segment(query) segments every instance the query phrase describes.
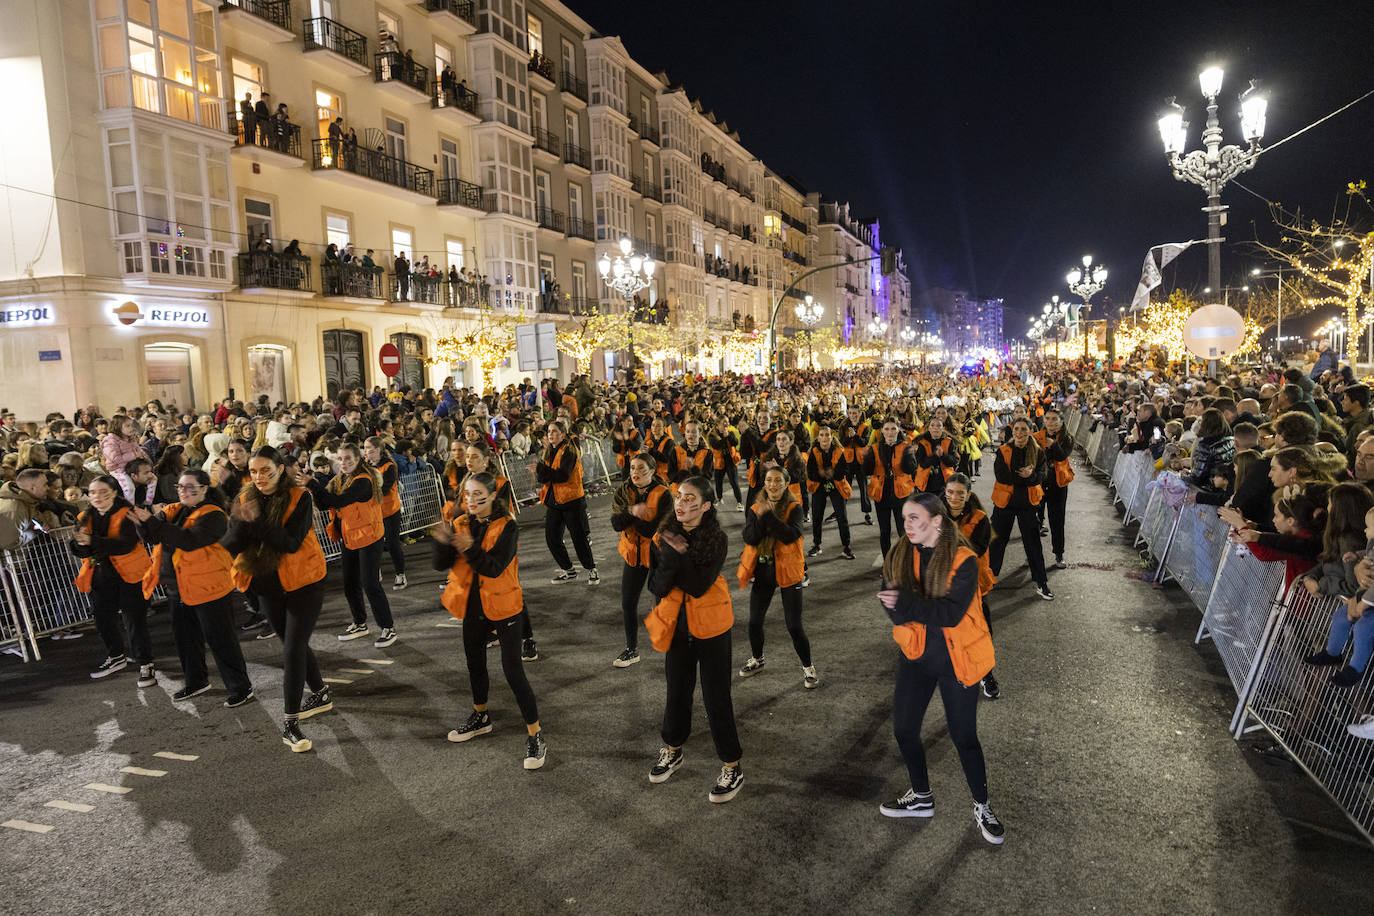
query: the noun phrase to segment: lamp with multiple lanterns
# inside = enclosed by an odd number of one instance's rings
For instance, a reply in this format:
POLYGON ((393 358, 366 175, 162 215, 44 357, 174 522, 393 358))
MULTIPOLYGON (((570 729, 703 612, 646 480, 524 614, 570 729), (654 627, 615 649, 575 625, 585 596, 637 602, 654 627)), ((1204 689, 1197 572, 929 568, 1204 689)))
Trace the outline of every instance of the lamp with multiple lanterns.
POLYGON ((1084 357, 1088 357, 1088 346, 1087 323, 1091 298, 1103 289, 1109 271, 1102 265, 1092 266, 1093 257, 1086 253, 1082 258, 1082 268, 1075 267, 1068 273, 1066 278, 1070 291, 1084 300, 1079 311, 1079 326, 1084 338, 1084 357))
POLYGON ((622 237, 619 242, 620 253, 612 260, 609 254, 603 253, 598 262, 598 270, 606 286, 623 297, 626 304, 627 340, 631 372, 636 360, 633 337, 633 302, 635 294, 649 286, 655 271, 655 261, 634 252, 630 238, 622 237))
POLYGON ((812 340, 815 326, 820 322, 823 316, 824 308, 820 303, 815 302, 812 294, 807 294, 803 302, 799 302, 795 307, 795 312, 799 320, 806 326, 808 339, 808 361, 813 371, 815 367, 812 340))

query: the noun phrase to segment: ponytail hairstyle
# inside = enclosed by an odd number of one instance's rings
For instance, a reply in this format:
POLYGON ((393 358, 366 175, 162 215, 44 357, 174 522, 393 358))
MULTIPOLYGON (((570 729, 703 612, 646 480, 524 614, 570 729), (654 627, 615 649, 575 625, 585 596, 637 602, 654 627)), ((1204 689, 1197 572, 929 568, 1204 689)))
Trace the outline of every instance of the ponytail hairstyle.
MULTIPOLYGON (((978 496, 974 491, 973 484, 970 478, 961 472, 952 475, 946 482, 946 488, 950 484, 958 484, 963 486, 968 493, 964 513, 978 510, 986 512, 978 496)), ((947 511, 952 511, 947 504, 946 505, 947 511)))
POLYGON ((339 448, 339 453, 347 452, 355 456, 357 463, 357 470, 345 480, 343 473, 336 475, 329 483, 329 490, 337 496, 360 475, 366 475, 373 485, 372 502, 381 503, 383 486, 381 475, 376 469, 367 463, 358 444, 349 441, 341 444, 339 448))
POLYGON ((921 578, 917 579, 915 569, 914 546, 904 532, 893 544, 884 560, 883 573, 884 581, 903 590, 915 592, 926 598, 941 598, 948 593, 950 575, 959 545, 966 543, 940 497, 930 493, 914 493, 903 502, 903 516, 908 505, 918 506, 932 516, 938 516, 941 520, 940 535, 921 578))
MULTIPOLYGON (((1041 450, 1033 435, 1029 435, 1024 449, 1027 465, 1033 468, 1038 464, 1041 450)), ((1013 427, 1018 424, 1024 424, 1030 432, 1034 433, 1028 418, 1016 418, 1008 426, 1013 427)))
POLYGON ((1362 484, 1351 480, 1334 485, 1327 493, 1328 507, 1321 554, 1319 558, 1322 562, 1339 562, 1346 551, 1359 551, 1364 543, 1365 516, 1374 506, 1374 495, 1362 484))
POLYGON ((514 516, 508 497, 504 495, 503 488, 498 487, 495 476, 488 472, 479 472, 470 475, 463 481, 464 486, 469 482, 477 482, 485 488, 492 494, 493 500, 490 518, 494 519, 499 517, 510 518, 514 516))
POLYGON ((1313 483, 1305 484, 1295 483, 1287 486, 1275 493, 1275 508, 1283 516, 1293 519, 1297 529, 1314 534, 1323 528, 1325 520, 1329 486, 1323 483, 1313 483))

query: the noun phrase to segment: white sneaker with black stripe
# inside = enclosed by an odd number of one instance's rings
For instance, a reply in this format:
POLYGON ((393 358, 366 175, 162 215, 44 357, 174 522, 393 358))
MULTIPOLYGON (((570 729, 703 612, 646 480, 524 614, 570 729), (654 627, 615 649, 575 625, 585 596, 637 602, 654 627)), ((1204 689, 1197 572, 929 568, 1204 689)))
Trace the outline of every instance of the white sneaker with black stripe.
POLYGON ((741 767, 737 764, 733 766, 726 764, 722 766, 720 775, 708 795, 709 801, 713 803, 726 803, 733 799, 739 792, 744 780, 741 767))
POLYGON ((974 807, 975 822, 979 828, 984 839, 989 843, 995 845, 1001 845, 1005 838, 1005 828, 991 810, 988 803, 979 803, 975 802, 974 807))
POLYGON ((575 570, 564 570, 550 580, 552 584, 559 584, 576 580, 577 574, 575 570))
POLYGON ((923 818, 933 817, 934 811, 933 794, 929 792, 917 793, 910 788, 905 793, 894 801, 885 802, 880 805, 880 812, 887 817, 898 818, 916 817, 923 818))
POLYGON ((337 637, 339 641, 350 641, 365 637, 369 634, 369 629, 367 623, 351 623, 342 634, 337 637))
POLYGON ((374 642, 374 647, 379 648, 386 648, 393 644, 398 638, 395 628, 383 628, 379 636, 374 642))

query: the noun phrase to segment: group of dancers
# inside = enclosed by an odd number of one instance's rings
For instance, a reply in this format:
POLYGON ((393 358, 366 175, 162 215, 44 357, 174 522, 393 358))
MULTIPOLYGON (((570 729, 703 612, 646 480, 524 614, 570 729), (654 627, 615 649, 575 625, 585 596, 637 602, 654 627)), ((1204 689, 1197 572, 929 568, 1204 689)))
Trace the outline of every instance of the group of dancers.
MULTIPOLYGON (((625 669, 638 663, 641 626, 664 659, 666 690, 659 752, 647 775, 662 784, 683 764, 697 680, 721 769, 707 797, 717 803, 731 801, 743 787, 742 750, 731 703, 733 603, 724 568, 732 549, 719 517, 727 481, 744 520, 735 581, 749 591, 748 654, 737 676, 753 677, 765 668, 765 620, 777 593, 806 691, 822 684, 802 621, 808 559, 821 554, 824 523, 835 520, 844 560, 854 560, 846 503, 857 485, 866 522, 877 514, 882 557, 880 600, 901 653, 894 698, 894 730, 910 776, 910 788, 880 810, 891 817, 930 817, 934 809, 919 728, 937 687, 970 790, 978 829, 989 842, 1002 843, 1004 829, 989 807, 985 766, 976 731, 977 694, 998 698, 987 596, 998 578, 1013 525, 1019 527, 1037 594, 1052 600, 1040 541, 1042 514, 1048 518, 1056 567, 1063 568, 1065 500, 1072 443, 1053 409, 1043 410, 1043 429, 1019 408, 995 453, 991 515, 974 496, 965 449, 947 433, 939 407, 921 430, 907 432, 895 418, 868 419, 853 405, 839 428, 821 424, 808 451, 798 451, 795 431, 760 410, 742 436, 724 417, 686 416, 674 438, 668 418, 655 416, 643 435, 632 421, 618 425, 613 439, 623 478, 612 499, 610 525, 618 533, 625 646, 611 664, 625 669), (747 495, 741 499, 735 468, 745 460, 747 495), (647 589, 653 608, 641 620, 640 603, 647 589)), ((207 643, 234 708, 255 697, 234 628, 232 595, 237 589, 268 620, 284 651, 282 741, 295 753, 312 749, 299 723, 334 707, 309 641, 322 608, 326 563, 314 526, 316 506, 329 512, 329 537, 342 542, 344 591, 353 619, 340 640, 367 635, 367 606, 380 626, 379 649, 399 638, 380 577, 380 554, 399 512, 394 469, 388 476, 379 441, 342 445, 333 479, 320 480, 268 445, 253 450, 238 489, 227 502, 202 470, 186 470, 177 485, 178 502, 154 512, 129 505, 112 477, 94 480, 71 547, 83 563, 77 585, 90 592, 98 628, 109 650, 104 673, 126 664, 118 618, 122 613, 141 687, 155 683, 146 622, 147 599, 160 583, 166 591, 185 682, 173 699, 186 700, 210 689, 204 657, 207 643)), ((520 533, 511 489, 485 440, 455 442, 445 480, 451 497, 432 533, 433 567, 446 573, 441 605, 460 621, 473 710, 447 739, 462 743, 493 731, 486 649, 499 645, 502 671, 526 726, 524 769, 541 769, 549 749, 524 663, 539 659, 519 570, 520 533)), ((563 539, 568 534, 589 586, 599 586, 578 444, 561 421, 553 421, 533 465, 557 585, 579 579, 563 539)))

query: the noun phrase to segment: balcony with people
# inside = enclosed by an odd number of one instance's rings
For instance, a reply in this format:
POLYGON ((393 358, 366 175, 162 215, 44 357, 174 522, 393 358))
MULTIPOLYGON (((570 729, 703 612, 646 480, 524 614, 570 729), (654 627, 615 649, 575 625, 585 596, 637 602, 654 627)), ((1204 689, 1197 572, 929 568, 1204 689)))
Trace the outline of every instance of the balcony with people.
POLYGON ((263 162, 286 168, 298 168, 304 163, 300 125, 291 122, 286 102, 277 104, 275 111, 270 113, 269 95, 262 92, 256 104, 251 101, 251 93, 246 93, 245 98, 239 101, 237 113, 228 123, 229 132, 235 139, 234 154, 246 156, 255 162, 263 162))
POLYGON ((341 118, 330 129, 330 137, 312 140, 312 168, 358 186, 372 187, 371 182, 380 182, 410 193, 427 202, 435 199, 434 176, 431 170, 387 154, 381 146, 373 150, 359 145, 353 132, 341 135, 341 118))
POLYGON ((361 256, 356 255, 351 245, 347 245, 341 250, 337 244, 331 243, 326 247, 321 265, 321 296, 371 300, 381 300, 383 296, 384 270, 373 260, 373 252, 369 250, 361 256))
POLYGON ((394 39, 385 32, 381 32, 381 50, 374 55, 373 80, 378 86, 405 101, 415 103, 432 100, 429 69, 414 59, 413 51, 408 49, 403 54, 397 47, 394 39))
POLYGON ((528 64, 528 80, 531 87, 544 92, 553 92, 556 87, 556 71, 553 59, 537 50, 532 52, 528 64))
POLYGON ((279 43, 292 41, 296 37, 293 31, 290 0, 221 0, 218 9, 222 21, 233 25, 238 29, 269 43, 279 43))
POLYGON ((454 29, 459 36, 467 36, 476 32, 477 24, 475 0, 423 0, 423 7, 427 11, 432 22, 440 22, 454 29))
POLYGON ((276 252, 270 239, 263 237, 251 245, 249 251, 239 253, 236 257, 238 285, 244 291, 259 289, 313 294, 314 290, 311 259, 302 253, 298 241, 293 240, 280 252, 276 252))
POLYGON ((303 49, 306 54, 349 75, 366 75, 373 70, 367 54, 367 40, 365 36, 334 20, 324 17, 317 17, 303 20, 303 49))
POLYGON ((431 109, 452 119, 462 126, 471 126, 481 122, 481 117, 478 111, 478 94, 467 86, 465 79, 460 79, 452 67, 446 64, 437 79, 430 83, 431 109))

